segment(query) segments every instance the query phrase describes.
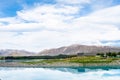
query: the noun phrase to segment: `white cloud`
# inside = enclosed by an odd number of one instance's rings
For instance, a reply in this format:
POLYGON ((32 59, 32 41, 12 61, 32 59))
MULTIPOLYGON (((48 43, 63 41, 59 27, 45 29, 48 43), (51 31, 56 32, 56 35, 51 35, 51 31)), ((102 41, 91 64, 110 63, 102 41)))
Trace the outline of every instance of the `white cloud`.
POLYGON ((55 0, 59 3, 68 4, 79 4, 90 3, 92 1, 90 0, 55 0))
POLYGON ((114 0, 108 0, 110 1, 106 0, 90 0, 92 1, 91 4, 91 9, 94 10, 98 10, 106 8, 111 6, 112 4, 113 6, 114 0))
POLYGON ((26 49, 32 51, 38 51, 42 49, 54 47, 58 47, 66 45, 75 44, 79 43, 80 44, 89 44, 102 45, 106 45, 100 42, 102 41, 107 40, 120 40, 119 34, 120 34, 119 26, 120 24, 120 12, 119 10, 120 6, 115 6, 108 8, 106 8, 102 10, 96 11, 86 16, 75 17, 77 13, 78 15, 81 10, 82 9, 77 6, 63 5, 58 7, 58 5, 38 5, 31 9, 25 9, 17 12, 17 16, 13 17, 5 18, 0 18, 0 33, 1 31, 0 38, 1 36, 0 43, 1 44, 0 48, 9 48, 22 49, 26 49), (23 34, 18 34, 20 32, 23 34))
POLYGON ((42 29, 40 28, 54 29, 52 30, 57 29, 62 29, 67 28, 65 27, 69 25, 64 22, 71 21, 71 19, 75 18, 74 17, 73 15, 77 13, 78 13, 79 9, 78 7, 66 6, 56 7, 58 6, 52 5, 44 5, 42 6, 38 5, 40 6, 35 6, 35 8, 29 10, 25 10, 19 11, 17 12, 17 16, 15 17, 10 18, 6 18, 0 19, 1 25, 2 23, 4 24, 0 26, 1 30, 0 31, 23 31, 28 29, 28 31, 37 30, 41 29, 40 30, 42 29), (5 21, 6 23, 7 21, 8 25, 5 24, 4 26, 5 21))

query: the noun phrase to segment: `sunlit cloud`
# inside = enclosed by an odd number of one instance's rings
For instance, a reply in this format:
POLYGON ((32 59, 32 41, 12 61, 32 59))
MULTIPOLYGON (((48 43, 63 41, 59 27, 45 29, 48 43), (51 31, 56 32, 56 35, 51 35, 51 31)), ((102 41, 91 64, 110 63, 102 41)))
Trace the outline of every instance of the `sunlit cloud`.
POLYGON ((0 44, 1 44, 0 48, 3 49, 9 48, 16 49, 24 49, 34 51, 39 51, 43 49, 57 47, 69 45, 74 44, 96 45, 113 45, 120 46, 116 44, 120 43, 118 42, 103 43, 102 41, 116 41, 120 40, 119 33, 120 35, 120 26, 119 28, 120 22, 120 12, 119 10, 120 6, 119 4, 115 4, 113 0, 108 1, 108 3, 104 5, 105 0, 100 1, 88 0, 76 0, 71 2, 71 0, 55 0, 54 3, 48 3, 36 2, 32 2, 31 6, 26 4, 23 6, 24 2, 17 2, 24 7, 20 10, 15 11, 16 15, 7 17, 4 17, 0 18, 0 33, 1 31, 0 37, 2 37, 0 40, 0 44), (95 7, 100 4, 102 6, 95 7))

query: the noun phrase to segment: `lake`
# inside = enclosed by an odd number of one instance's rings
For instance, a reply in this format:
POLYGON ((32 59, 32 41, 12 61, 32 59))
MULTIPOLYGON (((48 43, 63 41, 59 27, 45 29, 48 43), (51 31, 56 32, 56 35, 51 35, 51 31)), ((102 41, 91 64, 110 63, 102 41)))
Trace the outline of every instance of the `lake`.
POLYGON ((91 68, 93 67, 89 68, 27 68, 23 67, 25 68, 20 67, 22 68, 4 67, 0 67, 0 80, 120 80, 120 69, 118 68, 114 69, 116 68, 110 68, 106 67, 102 68, 91 68))

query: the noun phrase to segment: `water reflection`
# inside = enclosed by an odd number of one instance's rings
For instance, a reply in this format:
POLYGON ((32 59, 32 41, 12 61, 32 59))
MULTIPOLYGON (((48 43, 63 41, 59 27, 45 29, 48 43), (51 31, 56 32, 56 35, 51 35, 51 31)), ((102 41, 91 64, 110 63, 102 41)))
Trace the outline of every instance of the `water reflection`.
POLYGON ((16 68, 0 67, 0 79, 3 80, 23 80, 21 79, 28 80, 107 80, 105 79, 110 80, 120 80, 120 69, 111 68, 105 67, 107 68, 16 68))
POLYGON ((78 73, 83 73, 91 71, 98 71, 99 70, 108 71, 112 69, 116 70, 114 69, 120 69, 120 67, 119 66, 115 67, 117 66, 105 66, 103 67, 81 67, 77 68, 79 67, 74 68, 76 67, 72 68, 49 68, 49 69, 62 71, 65 72, 78 73))

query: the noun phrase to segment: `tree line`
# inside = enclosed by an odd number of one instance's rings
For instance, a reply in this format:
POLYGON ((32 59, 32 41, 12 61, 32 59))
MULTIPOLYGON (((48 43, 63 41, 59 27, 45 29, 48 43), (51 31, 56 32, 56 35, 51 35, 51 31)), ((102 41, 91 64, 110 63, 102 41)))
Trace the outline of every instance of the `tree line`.
POLYGON ((97 53, 98 56, 105 57, 120 57, 120 52, 108 52, 104 53, 97 53))
POLYGON ((67 58, 76 57, 78 55, 67 55, 59 54, 61 55, 51 56, 48 55, 44 56, 8 56, 0 57, 1 60, 21 60, 34 59, 62 59, 67 58))
MULTIPOLYGON (((85 56, 83 52, 82 54, 68 55, 62 54, 54 56, 47 55, 45 56, 2 56, 1 55, 0 60, 21 60, 34 59, 61 59, 68 58, 81 56, 85 56)), ((98 55, 96 56, 107 57, 120 57, 120 52, 108 52, 104 53, 98 53, 94 56, 98 55)))

